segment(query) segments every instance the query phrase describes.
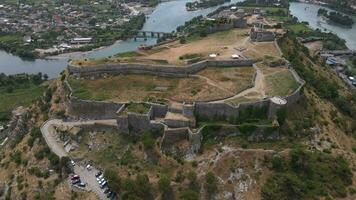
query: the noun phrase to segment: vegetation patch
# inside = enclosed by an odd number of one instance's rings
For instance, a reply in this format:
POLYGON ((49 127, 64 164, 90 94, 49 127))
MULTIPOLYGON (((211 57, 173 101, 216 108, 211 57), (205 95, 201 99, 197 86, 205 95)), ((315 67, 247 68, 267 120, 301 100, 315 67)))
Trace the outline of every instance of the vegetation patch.
POLYGON ((47 75, 43 76, 42 74, 32 75, 23 74, 13 75, 8 76, 2 73, 0 76, 0 123, 4 122, 9 120, 11 113, 13 109, 19 106, 28 106, 36 100, 43 94, 44 88, 40 84, 47 79, 47 75))
POLYGON ((147 114, 150 108, 150 106, 144 103, 129 103, 126 107, 125 112, 129 112, 141 114, 147 114))
POLYGON ((295 79, 289 70, 285 70, 285 71, 278 72, 267 76, 266 79, 266 85, 267 89, 266 93, 270 96, 285 96, 290 94, 294 92, 300 85, 295 79))
POLYGON ((193 101, 217 99, 227 97, 229 94, 217 87, 206 83, 206 80, 198 77, 175 78, 173 77, 163 77, 151 75, 142 75, 130 74, 128 75, 119 75, 103 79, 89 80, 79 80, 71 78, 68 80, 73 89, 73 95, 81 99, 87 99, 100 101, 103 100, 108 100, 122 102, 132 101, 135 102, 140 102, 144 100, 153 99, 165 103, 164 99, 168 100, 185 101, 193 101))
POLYGON ((345 159, 339 156, 337 157, 321 152, 310 152, 302 150, 292 150, 289 154, 288 158, 275 157, 270 161, 271 167, 275 172, 274 174, 269 177, 262 189, 262 197, 264 200, 285 199, 288 197, 292 197, 296 199, 314 199, 321 196, 326 197, 331 197, 335 198, 346 197, 347 194, 346 187, 352 184, 352 173, 345 159))

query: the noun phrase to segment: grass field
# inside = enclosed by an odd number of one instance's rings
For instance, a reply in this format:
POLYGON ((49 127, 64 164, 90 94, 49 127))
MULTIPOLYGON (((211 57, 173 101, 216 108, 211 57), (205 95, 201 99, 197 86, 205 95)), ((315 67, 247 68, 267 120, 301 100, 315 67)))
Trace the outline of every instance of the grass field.
POLYGON ((288 70, 284 70, 284 71, 273 73, 271 75, 267 75, 266 80, 266 94, 269 96, 285 96, 290 94, 296 90, 299 86, 299 83, 295 80, 293 76, 288 70))
POLYGON ((309 32, 313 30, 308 26, 308 25, 300 23, 297 24, 289 25, 286 26, 287 29, 295 34, 297 34, 303 32, 309 32))
POLYGON ((219 98, 229 96, 225 92, 218 88, 208 84, 204 79, 195 77, 181 78, 161 77, 150 75, 136 75, 132 74, 130 75, 120 75, 104 79, 90 80, 80 80, 70 79, 70 83, 72 86, 74 91, 74 95, 81 99, 104 100, 109 100, 121 102, 136 101, 144 101, 150 99, 163 99, 181 101, 201 101, 219 98))
POLYGON ((235 94, 240 92, 244 90, 253 85, 253 78, 255 71, 256 70, 252 67, 238 67, 230 68, 232 67, 228 67, 224 68, 208 68, 201 71, 198 74, 208 78, 213 81, 220 86, 235 94))
POLYGON ((247 57, 253 59, 263 60, 266 56, 277 57, 277 58, 281 56, 274 42, 262 42, 260 43, 253 43, 255 44, 248 43, 246 46, 247 50, 242 53, 247 57))

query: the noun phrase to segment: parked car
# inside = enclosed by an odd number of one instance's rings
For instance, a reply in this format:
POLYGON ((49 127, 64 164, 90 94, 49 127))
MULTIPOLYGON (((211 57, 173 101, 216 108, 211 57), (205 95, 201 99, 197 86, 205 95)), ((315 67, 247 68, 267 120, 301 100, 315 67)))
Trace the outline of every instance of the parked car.
POLYGON ((77 180, 73 180, 72 183, 74 185, 80 183, 82 181, 79 179, 75 179, 77 180))
POLYGON ((86 167, 86 168, 89 172, 92 168, 92 167, 89 163, 86 167))
POLYGON ((75 162, 72 160, 70 161, 72 166, 75 166, 75 162))
POLYGON ((103 179, 104 177, 104 175, 102 174, 98 176, 100 177, 98 178, 103 179))
POLYGON ((104 194, 106 194, 110 192, 110 190, 111 189, 107 188, 104 190, 104 194))
POLYGON ((113 192, 111 191, 106 195, 108 199, 109 198, 113 195, 113 192))
POLYGON ((110 198, 112 200, 116 199, 117 194, 114 192, 113 193, 110 198))
POLYGON ((80 178, 80 176, 75 174, 76 175, 71 176, 71 180, 75 180, 80 178))
POLYGON ((107 185, 107 181, 105 181, 101 183, 100 186, 101 189, 105 188, 107 185))
POLYGON ((86 184, 82 182, 81 182, 77 184, 77 186, 82 187, 86 187, 86 184))
POLYGON ((96 173, 95 176, 96 177, 98 177, 102 175, 102 172, 100 171, 96 173))

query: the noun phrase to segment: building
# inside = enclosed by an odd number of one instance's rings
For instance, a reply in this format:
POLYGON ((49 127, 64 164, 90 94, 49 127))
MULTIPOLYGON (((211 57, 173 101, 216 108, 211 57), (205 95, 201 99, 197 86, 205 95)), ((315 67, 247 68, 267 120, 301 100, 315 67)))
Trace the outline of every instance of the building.
POLYGON ((272 31, 264 30, 266 29, 261 29, 254 27, 252 27, 250 33, 250 37, 251 41, 255 42, 259 42, 274 41, 275 39, 275 35, 272 31))
POLYGON ((74 38, 71 40, 71 44, 87 44, 91 42, 92 40, 92 38, 74 38))

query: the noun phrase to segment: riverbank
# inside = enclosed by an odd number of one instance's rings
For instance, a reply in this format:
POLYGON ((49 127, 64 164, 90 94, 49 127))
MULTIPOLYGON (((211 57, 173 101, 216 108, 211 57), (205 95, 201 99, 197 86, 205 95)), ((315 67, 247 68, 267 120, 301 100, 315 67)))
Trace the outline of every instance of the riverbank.
POLYGON ((356 24, 354 24, 349 28, 328 23, 322 17, 318 16, 318 10, 321 8, 325 9, 329 11, 335 11, 331 9, 324 6, 313 4, 294 2, 290 2, 290 6, 289 8, 290 12, 293 16, 297 17, 300 22, 308 22, 308 25, 313 29, 318 29, 324 32, 330 32, 337 35, 340 38, 346 41, 347 48, 352 50, 356 50, 356 24))
MULTIPOLYGON (((155 7, 153 12, 149 15, 144 24, 142 30, 147 31, 170 32, 174 31, 178 26, 182 25, 194 17, 201 15, 204 16, 221 6, 190 12, 186 11, 185 4, 191 0, 181 0, 179 1, 169 1, 160 3, 155 7)), ((32 74, 40 72, 47 74, 51 78, 55 78, 67 67, 68 59, 66 55, 62 56, 56 56, 56 59, 38 59, 26 60, 7 52, 0 50, 0 71, 6 74, 10 74, 27 73, 32 74)), ((132 39, 124 40, 94 51, 85 52, 85 57, 94 58, 106 57, 125 52, 134 51, 141 45, 151 45, 156 44, 156 38, 147 38, 147 40, 140 39, 136 41, 132 39)), ((232 0, 231 3, 235 3, 242 0, 232 0)), ((79 55, 80 57, 81 52, 69 56, 79 55)))
POLYGON ((116 45, 124 41, 122 40, 118 40, 113 43, 113 44, 106 46, 99 47, 89 51, 75 51, 67 53, 64 53, 52 56, 47 56, 43 58, 46 59, 61 59, 65 58, 69 59, 76 58, 81 58, 87 56, 89 54, 96 53, 94 52, 99 51, 105 48, 109 48, 111 46, 116 45))

